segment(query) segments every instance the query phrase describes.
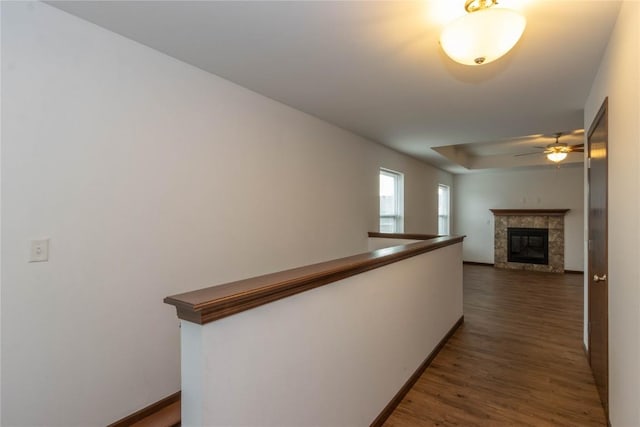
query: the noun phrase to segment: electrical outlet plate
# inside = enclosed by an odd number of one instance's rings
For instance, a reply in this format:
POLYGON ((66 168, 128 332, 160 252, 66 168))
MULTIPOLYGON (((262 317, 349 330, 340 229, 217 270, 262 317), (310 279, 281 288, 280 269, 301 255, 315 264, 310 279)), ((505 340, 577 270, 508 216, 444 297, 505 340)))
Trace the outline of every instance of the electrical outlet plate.
POLYGON ((43 239, 39 240, 31 240, 29 262, 44 262, 48 261, 49 255, 49 239, 43 239))

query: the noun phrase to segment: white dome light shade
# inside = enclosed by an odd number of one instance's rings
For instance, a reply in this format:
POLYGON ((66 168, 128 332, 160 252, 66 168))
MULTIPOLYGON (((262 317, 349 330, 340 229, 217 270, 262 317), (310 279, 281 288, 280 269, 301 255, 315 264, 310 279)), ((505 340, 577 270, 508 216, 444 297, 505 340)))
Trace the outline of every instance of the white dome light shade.
POLYGON ((513 10, 493 7, 479 10, 466 14, 447 25, 441 34, 440 41, 444 51, 454 61, 467 65, 482 65, 492 62, 501 57, 511 50, 521 37, 526 26, 526 20, 523 15, 513 10))
POLYGON ((567 157, 567 153, 565 152, 555 151, 557 152, 552 152, 547 154, 547 158, 552 161, 556 163, 557 163, 563 160, 567 157))

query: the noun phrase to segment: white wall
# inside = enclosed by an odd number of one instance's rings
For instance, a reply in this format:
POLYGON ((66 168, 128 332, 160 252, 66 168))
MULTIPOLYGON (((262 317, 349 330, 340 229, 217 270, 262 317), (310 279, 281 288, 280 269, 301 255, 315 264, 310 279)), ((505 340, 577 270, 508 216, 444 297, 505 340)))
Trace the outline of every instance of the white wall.
POLYGON ((182 348, 185 360, 183 390, 183 426, 335 426, 367 426, 372 422, 462 315, 462 244, 458 243, 376 269, 204 325, 183 322, 182 348))
MULTIPOLYGON (((2 263, 0 262, 0 348, 1 350, 2 336, 2 276, 2 263)), ((2 175, 0 172, 0 242, 2 241, 2 187, 3 189, 2 180, 2 175)), ((2 418, 2 386, 1 388, 2 380, 2 353, 0 349, 0 425, 2 418)), ((0 120, 0 171, 1 173, 2 155, 2 120, 0 120)), ((0 84, 0 117, 2 117, 2 101, 3 97, 2 90, 2 85, 0 84)), ((0 82, 2 81, 2 69, 3 71, 2 60, 3 56, 0 49, 0 82)), ((1 15, 0 17, 0 48, 2 45, 1 15)), ((2 246, 0 243, 0 260, 2 259, 2 246)))
POLYGON ((436 233, 437 182, 451 183, 450 175, 114 34, 42 3, 2 2, 2 425, 105 425, 180 389, 178 321, 172 307, 161 303, 166 295, 365 251, 368 231, 377 230, 378 168, 382 166, 405 173, 406 232, 436 233), (52 238, 49 263, 26 263, 29 239, 52 238))
POLYGON ((421 241, 419 240, 403 239, 383 238, 368 238, 368 250, 373 251, 379 249, 414 243, 421 241))
POLYGON ((583 271, 583 173, 581 168, 562 166, 558 168, 486 172, 454 176, 453 207, 454 235, 466 235, 463 257, 465 261, 488 263, 494 263, 494 218, 489 209, 495 208, 512 209, 542 209, 565 208, 571 209, 565 217, 565 269, 583 271))
MULTIPOLYGON (((613 426, 640 426, 640 407, 637 400, 640 395, 640 284, 640 117, 640 2, 628 1, 623 3, 618 19, 585 107, 585 129, 589 128, 604 99, 608 97, 609 150, 608 155, 608 191, 609 335, 609 387, 610 421, 613 426)), ((585 282, 585 313, 587 313, 587 286, 585 282)), ((588 339, 585 331, 585 344, 588 339)))

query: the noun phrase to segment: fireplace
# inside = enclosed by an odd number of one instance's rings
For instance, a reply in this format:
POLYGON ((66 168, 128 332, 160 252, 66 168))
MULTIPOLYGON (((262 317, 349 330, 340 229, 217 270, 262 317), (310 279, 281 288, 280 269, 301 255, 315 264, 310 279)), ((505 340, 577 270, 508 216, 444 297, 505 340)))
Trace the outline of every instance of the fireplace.
POLYGON ((515 269, 535 271, 560 273, 564 272, 564 217, 570 209, 491 209, 495 219, 494 242, 494 265, 498 268, 515 269))
POLYGON ((512 262, 547 265, 548 263, 548 229, 532 228, 523 228, 509 227, 507 230, 507 248, 508 262, 512 262))

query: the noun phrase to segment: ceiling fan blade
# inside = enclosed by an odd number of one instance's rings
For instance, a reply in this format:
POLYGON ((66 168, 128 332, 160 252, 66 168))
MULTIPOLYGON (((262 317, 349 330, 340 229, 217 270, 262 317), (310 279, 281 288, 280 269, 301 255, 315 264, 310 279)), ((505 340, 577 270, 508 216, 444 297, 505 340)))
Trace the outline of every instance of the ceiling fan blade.
POLYGON ((515 154, 514 157, 526 156, 530 155, 539 154, 544 154, 538 151, 536 152, 525 153, 519 154, 515 154))
POLYGON ((569 147, 571 152, 584 152, 584 144, 577 144, 569 147))

